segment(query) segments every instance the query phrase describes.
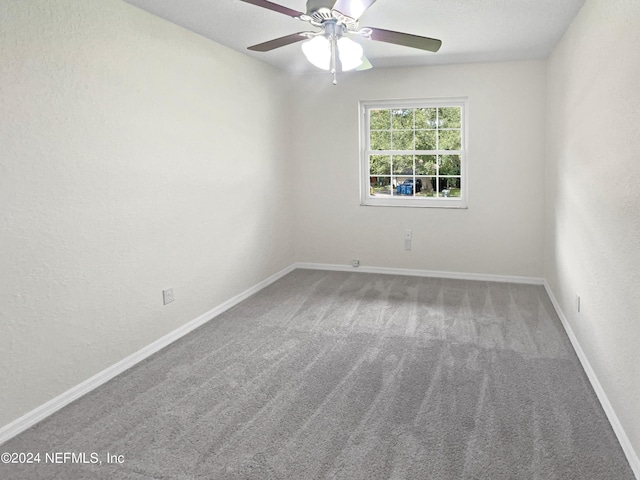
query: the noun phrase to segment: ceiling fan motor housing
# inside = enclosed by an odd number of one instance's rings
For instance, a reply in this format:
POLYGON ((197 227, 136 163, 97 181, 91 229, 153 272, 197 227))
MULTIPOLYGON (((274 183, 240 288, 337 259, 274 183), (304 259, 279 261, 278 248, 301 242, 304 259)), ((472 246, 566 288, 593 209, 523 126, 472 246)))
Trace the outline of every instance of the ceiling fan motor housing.
POLYGON ((321 15, 325 19, 331 18, 331 12, 336 2, 335 0, 307 0, 307 15, 314 17, 316 15, 321 15))
POLYGON ((344 26, 346 30, 354 32, 358 30, 358 21, 332 8, 336 5, 336 0, 307 0, 307 13, 300 18, 308 22, 317 27, 324 28, 327 23, 334 21, 344 26))

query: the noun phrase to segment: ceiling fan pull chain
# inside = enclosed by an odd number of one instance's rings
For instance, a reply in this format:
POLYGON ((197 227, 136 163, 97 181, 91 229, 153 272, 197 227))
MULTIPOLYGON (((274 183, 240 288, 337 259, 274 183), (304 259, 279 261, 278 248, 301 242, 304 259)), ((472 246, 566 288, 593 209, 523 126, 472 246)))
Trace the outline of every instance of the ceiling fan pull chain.
POLYGON ((337 43, 335 31, 330 34, 331 50, 331 72, 333 75, 333 84, 337 86, 337 79, 336 56, 336 49, 337 43))

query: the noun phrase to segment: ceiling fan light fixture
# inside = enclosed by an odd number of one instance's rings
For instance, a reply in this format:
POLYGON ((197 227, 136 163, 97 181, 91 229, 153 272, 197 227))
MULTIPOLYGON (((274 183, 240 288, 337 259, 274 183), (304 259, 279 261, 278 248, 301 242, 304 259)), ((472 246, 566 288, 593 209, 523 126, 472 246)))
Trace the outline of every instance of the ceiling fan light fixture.
POLYGON ((363 64, 363 49, 361 45, 346 37, 342 37, 338 39, 337 43, 340 61, 342 66, 342 71, 347 71, 352 70, 363 64))
POLYGON ((323 70, 329 70, 331 62, 331 48, 329 40, 322 35, 317 35, 310 40, 303 43, 302 46, 302 51, 310 63, 323 70))

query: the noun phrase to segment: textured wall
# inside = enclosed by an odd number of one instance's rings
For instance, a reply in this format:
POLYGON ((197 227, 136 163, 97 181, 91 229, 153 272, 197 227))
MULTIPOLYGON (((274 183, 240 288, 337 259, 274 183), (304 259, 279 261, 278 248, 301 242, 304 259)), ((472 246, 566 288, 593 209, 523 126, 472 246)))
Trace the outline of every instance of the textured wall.
POLYGON ((640 88, 640 2, 633 0, 589 0, 549 60, 548 75, 548 128, 545 275, 636 452, 640 454, 640 302, 640 188, 640 88), (581 296, 581 312, 577 313, 576 294, 581 296))
POLYGON ((32 0, 0 2, 0 335, 0 427, 292 263, 289 205, 283 183, 286 166, 279 126, 284 121, 282 75, 276 71, 119 1, 32 0), (175 303, 162 307, 162 289, 174 287, 175 303))
POLYGON ((352 259, 359 258, 362 265, 476 273, 542 277, 544 174, 545 62, 500 63, 400 69, 380 69, 341 75, 338 87, 332 86, 329 74, 301 77, 296 124, 299 141, 295 146, 296 174, 299 197, 297 223, 296 252, 300 261, 349 264, 352 259), (465 210, 359 206, 359 189, 358 101, 376 99, 450 97, 467 96, 469 125, 468 154, 469 208, 465 210), (413 230, 413 251, 404 251, 403 235, 406 228, 413 230))

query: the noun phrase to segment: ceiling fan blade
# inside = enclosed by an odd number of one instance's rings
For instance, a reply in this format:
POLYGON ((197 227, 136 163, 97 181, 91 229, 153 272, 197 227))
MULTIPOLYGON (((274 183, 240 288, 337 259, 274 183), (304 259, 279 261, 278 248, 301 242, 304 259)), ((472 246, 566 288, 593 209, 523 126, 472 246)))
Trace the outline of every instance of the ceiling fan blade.
POLYGON ((249 50, 261 52, 265 52, 288 45, 294 43, 305 40, 309 38, 307 34, 309 32, 300 32, 275 39, 259 44, 248 47, 249 50))
POLYGON ((437 52, 442 44, 441 40, 409 34, 393 31, 376 28, 365 27, 361 30, 371 32, 365 36, 373 40, 416 48, 433 52, 437 52))
POLYGON ((299 18, 303 13, 280 5, 270 2, 266 0, 241 0, 241 1, 271 10, 280 13, 290 16, 294 18, 299 18))
POLYGON ((337 0, 333 8, 343 14, 356 20, 363 14, 366 9, 376 2, 376 0, 337 0))
POLYGON ((359 71, 367 70, 373 68, 373 66, 368 59, 368 58, 363 55, 362 57, 363 63, 354 70, 359 71))

